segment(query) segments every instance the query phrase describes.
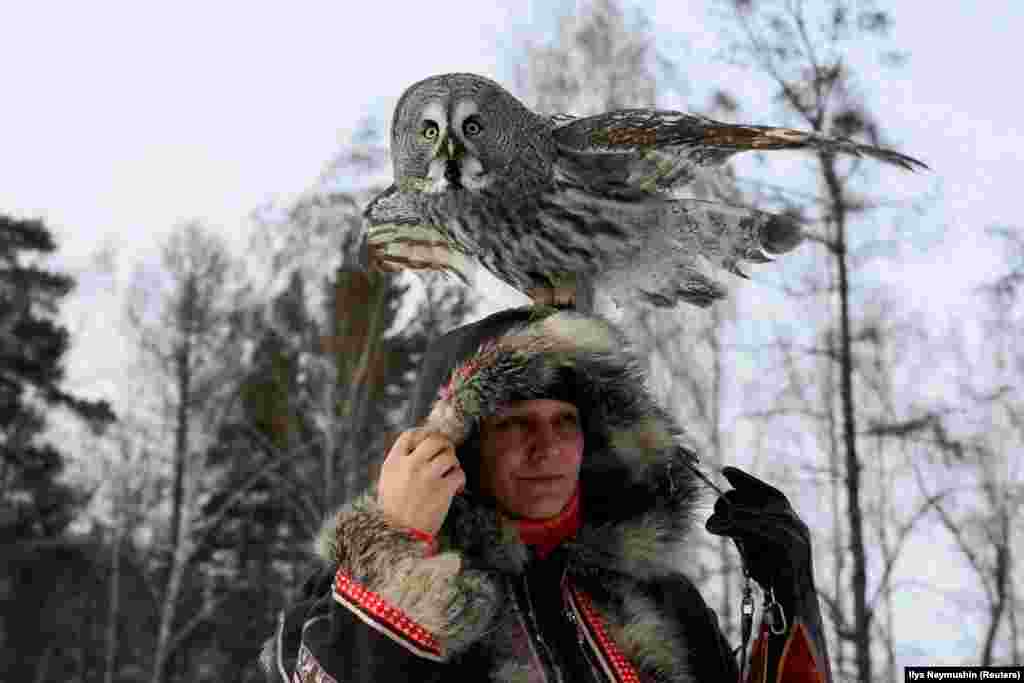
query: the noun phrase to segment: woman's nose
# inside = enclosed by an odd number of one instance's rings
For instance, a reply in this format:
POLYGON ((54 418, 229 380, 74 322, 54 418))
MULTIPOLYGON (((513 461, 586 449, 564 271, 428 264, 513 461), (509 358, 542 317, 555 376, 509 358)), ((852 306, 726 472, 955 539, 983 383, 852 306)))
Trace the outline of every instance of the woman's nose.
POLYGON ((533 447, 532 451, 536 457, 543 457, 556 454, 561 446, 561 441, 558 432, 553 425, 542 422, 535 427, 533 438, 533 447))

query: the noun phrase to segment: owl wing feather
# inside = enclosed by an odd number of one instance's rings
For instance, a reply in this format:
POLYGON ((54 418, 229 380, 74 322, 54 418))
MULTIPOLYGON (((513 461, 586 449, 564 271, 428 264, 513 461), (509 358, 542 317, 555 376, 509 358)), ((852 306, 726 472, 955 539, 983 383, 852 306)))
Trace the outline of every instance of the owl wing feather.
POLYGON ((894 151, 860 143, 849 139, 824 136, 816 133, 780 127, 727 124, 704 116, 668 110, 626 109, 583 118, 558 115, 551 117, 552 135, 557 146, 556 175, 559 179, 598 192, 625 197, 665 193, 686 184, 722 163, 735 153, 754 150, 805 149, 873 158, 910 170, 927 169, 923 162, 894 151))
POLYGON ((593 279, 596 287, 622 306, 639 301, 656 306, 671 307, 681 300, 704 308, 727 295, 727 288, 717 280, 722 269, 746 279, 741 263, 765 263, 794 248, 803 240, 802 226, 793 217, 696 199, 666 199, 657 197, 629 200, 597 196, 581 188, 565 187, 549 198, 557 214, 568 222, 598 214, 628 229, 633 238, 595 250, 593 279))
POLYGON ((721 271, 725 270, 744 279, 749 278, 741 268, 742 263, 764 263, 774 260, 775 256, 795 248, 803 238, 800 225, 789 217, 696 199, 664 201, 660 219, 641 247, 617 263, 610 264, 601 274, 600 285, 611 298, 622 305, 641 300, 653 306, 672 307, 680 300, 704 308, 728 296, 728 289, 721 281, 721 271))

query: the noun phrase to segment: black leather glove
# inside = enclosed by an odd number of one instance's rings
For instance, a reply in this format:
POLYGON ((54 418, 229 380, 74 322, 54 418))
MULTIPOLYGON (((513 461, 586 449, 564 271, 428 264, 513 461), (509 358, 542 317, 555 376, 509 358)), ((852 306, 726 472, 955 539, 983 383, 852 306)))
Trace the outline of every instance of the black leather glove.
POLYGON ((751 657, 751 680, 761 680, 815 683, 831 683, 832 678, 824 629, 814 583, 810 535, 808 527, 798 516, 785 496, 777 489, 735 467, 724 467, 723 474, 733 487, 718 499, 705 526, 710 533, 733 538, 737 543, 749 573, 765 590, 772 588, 783 613, 772 612, 779 620, 775 621, 770 636, 763 630, 751 657), (782 654, 787 651, 791 654, 783 661, 782 654), (781 623, 782 631, 774 630, 781 623))
POLYGON ((751 577, 765 589, 770 587, 781 593, 798 594, 813 587, 810 533, 806 525, 795 512, 784 494, 761 480, 735 467, 726 467, 721 471, 734 489, 725 492, 716 502, 713 515, 706 522, 706 529, 712 534, 730 537, 736 541, 751 577))

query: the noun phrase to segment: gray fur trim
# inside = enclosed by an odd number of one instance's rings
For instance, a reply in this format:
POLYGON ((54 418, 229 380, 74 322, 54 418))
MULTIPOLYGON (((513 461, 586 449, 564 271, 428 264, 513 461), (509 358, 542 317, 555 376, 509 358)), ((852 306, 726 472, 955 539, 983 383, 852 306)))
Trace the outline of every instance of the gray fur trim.
POLYGON ((605 320, 565 311, 552 313, 538 308, 535 319, 508 330, 493 347, 486 349, 452 373, 447 391, 435 403, 421 427, 444 434, 458 445, 463 443, 480 417, 491 415, 512 395, 542 395, 560 368, 573 368, 578 361, 613 355, 617 364, 628 359, 625 365, 633 372, 635 363, 628 357, 628 339, 605 320))
POLYGON ((689 559, 689 549, 685 540, 688 519, 673 519, 664 514, 664 510, 651 510, 636 518, 628 521, 598 526, 591 526, 584 523, 576 539, 570 542, 569 546, 576 565, 584 569, 592 567, 610 570, 639 579, 650 580, 678 573, 681 561, 689 559))
POLYGON ((643 671, 656 674, 658 680, 667 680, 676 683, 692 683, 694 679, 689 663, 688 649, 678 646, 683 642, 683 637, 673 621, 666 619, 658 605, 633 587, 620 587, 616 592, 622 597, 622 603, 617 613, 613 615, 605 606, 597 606, 608 624, 611 637, 617 643, 628 660, 643 671))
POLYGON ((485 505, 468 495, 458 495, 453 500, 452 507, 442 531, 441 542, 443 547, 454 547, 469 556, 477 559, 482 566, 504 573, 520 574, 529 560, 528 550, 519 537, 519 530, 512 521, 505 518, 491 505, 485 505))
POLYGON ((327 559, 336 563, 340 569, 365 588, 378 594, 391 605, 401 610, 440 641, 445 659, 460 652, 480 638, 490 624, 502 600, 500 584, 491 574, 463 567, 463 555, 450 550, 427 558, 424 543, 409 536, 405 531, 390 524, 371 495, 367 493, 342 509, 321 533, 321 549, 332 553, 327 559))

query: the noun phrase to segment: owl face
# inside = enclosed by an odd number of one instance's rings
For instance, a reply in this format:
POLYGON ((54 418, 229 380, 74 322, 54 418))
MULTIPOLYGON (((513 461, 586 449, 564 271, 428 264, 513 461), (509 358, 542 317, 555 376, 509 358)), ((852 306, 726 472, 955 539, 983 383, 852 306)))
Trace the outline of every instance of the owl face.
POLYGON ((534 115, 497 84, 485 78, 471 74, 446 74, 428 78, 409 87, 399 100, 393 119, 391 141, 395 180, 402 188, 432 194, 463 191, 476 192, 502 183, 504 179, 511 178, 522 161, 516 153, 517 131, 521 130, 523 121, 534 115))

